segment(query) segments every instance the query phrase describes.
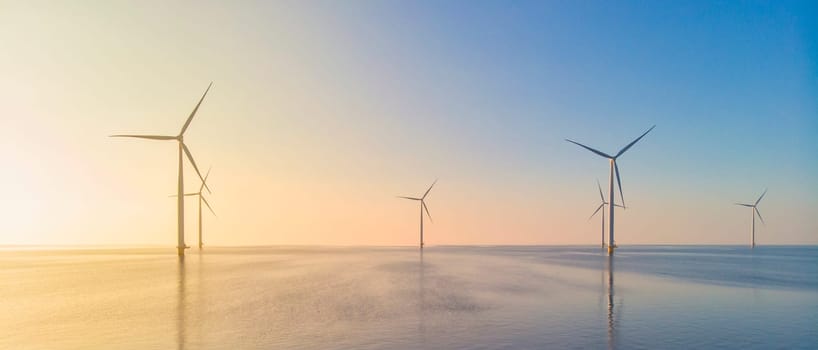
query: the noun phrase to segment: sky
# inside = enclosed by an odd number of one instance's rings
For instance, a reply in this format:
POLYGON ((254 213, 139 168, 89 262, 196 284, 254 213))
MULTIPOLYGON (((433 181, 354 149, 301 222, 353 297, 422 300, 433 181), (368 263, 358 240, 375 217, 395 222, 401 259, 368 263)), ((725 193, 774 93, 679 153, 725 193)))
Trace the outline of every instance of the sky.
MULTIPOLYGON (((175 245, 176 241, 176 150, 174 142, 108 138, 116 133, 176 134, 211 80, 213 86, 184 137, 202 171, 212 166, 209 200, 218 216, 204 215, 205 245, 415 245, 418 239, 418 204, 394 197, 420 195, 436 179, 440 179, 426 200, 434 222, 425 224, 426 244, 599 244, 600 218, 587 219, 599 203, 596 181, 608 184, 608 161, 565 141, 566 137, 612 154, 653 125, 657 127, 619 159, 626 210, 616 211, 617 244, 748 244, 751 211, 733 202, 753 202, 766 187, 770 190, 758 207, 766 224, 757 223, 757 244, 818 244, 818 24, 818 2, 805 2, 481 1, 190 1, 0 1, 0 163, 0 245, 175 245)), ((186 203, 187 244, 196 244, 196 202, 192 197, 186 203)), ((185 189, 194 190, 200 185, 190 165, 185 164, 185 189)))

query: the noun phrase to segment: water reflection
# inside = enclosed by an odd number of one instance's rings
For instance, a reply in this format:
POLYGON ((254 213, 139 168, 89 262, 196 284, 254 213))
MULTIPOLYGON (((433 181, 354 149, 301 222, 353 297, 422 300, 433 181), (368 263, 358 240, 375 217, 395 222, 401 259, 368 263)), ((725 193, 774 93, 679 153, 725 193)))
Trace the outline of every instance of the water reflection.
POLYGON ((608 327, 607 329, 608 349, 615 349, 615 340, 616 322, 614 314, 614 309, 615 305, 614 300, 614 256, 610 254, 607 258, 607 297, 608 302, 607 305, 607 317, 608 327))
POLYGON ((418 302, 419 314, 419 322, 418 327, 419 339, 421 346, 421 348, 425 348, 426 340, 425 314, 426 310, 425 293, 425 279, 424 272, 425 268, 424 263, 424 253, 421 249, 419 253, 418 286, 418 290, 419 298, 418 302))
POLYGON ((185 341, 185 286, 186 282, 185 271, 185 265, 184 260, 180 259, 177 265, 178 269, 177 290, 177 349, 181 350, 184 349, 185 341))

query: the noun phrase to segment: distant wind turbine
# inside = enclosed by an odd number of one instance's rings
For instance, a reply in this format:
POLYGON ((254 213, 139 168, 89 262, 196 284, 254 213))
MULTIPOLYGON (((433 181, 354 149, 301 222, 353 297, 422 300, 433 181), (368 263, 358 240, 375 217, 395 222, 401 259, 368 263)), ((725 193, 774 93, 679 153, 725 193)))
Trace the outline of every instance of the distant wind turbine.
MULTIPOLYGON (((209 168, 206 174, 198 191, 198 192, 189 193, 185 193, 185 196, 198 196, 198 247, 200 251, 203 245, 202 236, 202 203, 204 203, 213 215, 216 216, 215 212, 209 204, 204 196, 203 191, 206 186, 206 182, 209 176, 210 170, 209 168)), ((171 197, 176 197, 176 195, 172 195, 171 197)))
POLYGON ((655 124, 639 137, 621 149, 617 154, 613 156, 568 139, 566 141, 573 143, 609 160, 610 165, 609 188, 609 197, 611 205, 608 206, 609 212, 609 236, 608 253, 613 254, 615 246, 616 248, 614 237, 614 208, 615 204, 614 191, 614 175, 616 178, 623 206, 624 204, 624 200, 621 187, 621 181, 616 160, 630 148, 648 133, 655 128, 655 124))
MULTIPOLYGON (((601 245, 604 250, 605 246, 605 239, 604 235, 605 231, 605 218, 604 207, 609 204, 605 199, 599 181, 597 181, 601 203, 594 212, 589 218, 588 220, 592 219, 600 210, 602 210, 601 233, 601 245)), ((624 207, 617 204, 613 204, 617 207, 624 208, 624 207)))
POLYGON ((765 195, 768 189, 765 189, 761 196, 756 200, 754 204, 735 203, 733 204, 752 208, 751 231, 751 248, 755 247, 755 220, 756 214, 763 224, 764 222, 763 218, 758 210, 757 206, 762 199, 765 195))
POLYGON ((398 198, 401 198, 418 201, 420 202, 420 247, 422 250, 424 246, 423 233, 423 216, 424 210, 432 223, 432 218, 425 203, 425 199, 435 184, 437 180, 437 178, 432 184, 420 198, 414 197, 398 196, 398 198))
POLYGON ((178 142, 178 172, 177 201, 177 233, 178 237, 177 250, 179 257, 183 257, 186 247, 184 237, 184 201, 183 196, 184 192, 183 173, 183 153, 185 154, 199 177, 202 181, 206 189, 210 192, 209 188, 206 184, 188 148, 183 141, 183 137, 185 132, 189 126, 212 84, 212 81, 187 119, 178 135, 174 136, 150 135, 112 135, 109 137, 123 137, 138 138, 154 140, 174 140, 178 142))

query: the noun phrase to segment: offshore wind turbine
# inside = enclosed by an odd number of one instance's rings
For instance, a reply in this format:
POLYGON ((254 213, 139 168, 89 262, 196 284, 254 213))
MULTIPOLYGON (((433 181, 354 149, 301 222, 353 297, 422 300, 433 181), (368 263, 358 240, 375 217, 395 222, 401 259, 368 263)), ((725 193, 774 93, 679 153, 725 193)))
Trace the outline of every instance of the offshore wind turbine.
POLYGON ((575 144, 609 160, 610 167, 609 186, 609 197, 611 205, 608 206, 609 212, 609 236, 608 253, 613 255, 615 246, 616 248, 614 237, 614 209, 615 205, 614 188, 614 175, 616 178, 617 184, 619 188, 620 197, 624 206, 624 198, 622 193, 620 176, 618 166, 615 161, 630 148, 648 133, 656 127, 654 125, 633 141, 624 147, 615 155, 610 155, 566 138, 566 141, 575 144))
POLYGON ((430 186, 422 196, 418 198, 414 197, 398 196, 398 198, 402 198, 421 202, 420 203, 420 249, 423 249, 424 245, 423 234, 423 216, 424 210, 432 223, 432 218, 425 203, 425 199, 437 181, 437 178, 430 186))
MULTIPOLYGON (((200 251, 203 245, 202 234, 202 203, 204 203, 213 215, 216 216, 215 212, 209 204, 204 196, 203 191, 206 186, 206 182, 209 176, 210 170, 209 168, 206 174, 198 191, 191 193, 185 193, 184 196, 198 196, 198 247, 200 251)), ((176 197, 176 195, 172 195, 171 197, 176 197)))
POLYGON ((179 133, 175 136, 155 135, 110 135, 110 137, 124 137, 166 141, 171 140, 177 141, 178 145, 178 171, 177 194, 177 253, 180 258, 184 256, 184 251, 187 247, 184 238, 184 200, 183 196, 184 192, 183 171, 183 152, 190 162, 197 174, 204 184, 204 187, 210 192, 209 188, 204 181, 194 160, 188 148, 185 144, 183 138, 185 132, 189 126, 212 84, 211 82, 182 127, 179 133))
POLYGON ((759 198, 753 204, 735 203, 733 204, 752 208, 751 231, 751 242, 750 247, 753 248, 755 247, 755 220, 756 214, 763 224, 764 222, 763 218, 758 210, 757 206, 761 200, 765 195, 767 191, 766 188, 759 198))
MULTIPOLYGON (((609 205, 604 196, 599 181, 597 180, 598 187, 601 203, 589 218, 588 220, 592 219, 600 210, 602 210, 601 233, 601 246, 604 250, 605 246, 605 236, 604 238, 605 230, 605 216, 604 209, 606 205, 609 205)), ((624 208, 624 207, 617 204, 613 204, 617 207, 624 208)))

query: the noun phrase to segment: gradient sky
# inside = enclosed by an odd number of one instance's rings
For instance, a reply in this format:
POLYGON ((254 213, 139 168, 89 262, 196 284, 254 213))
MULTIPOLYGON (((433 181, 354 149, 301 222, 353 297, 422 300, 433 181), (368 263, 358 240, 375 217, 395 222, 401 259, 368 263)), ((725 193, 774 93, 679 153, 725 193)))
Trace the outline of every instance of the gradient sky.
MULTIPOLYGON (((757 226, 758 244, 818 244, 818 2, 664 2, 290 1, 286 2, 44 1, 0 1, 0 162, 0 244, 176 244, 175 217, 176 149, 174 143, 108 138, 113 133, 176 134, 210 80, 215 83, 185 137, 200 167, 213 166, 210 199, 219 217, 205 216, 205 244, 217 245, 296 244, 363 245, 416 245, 418 206, 394 195, 420 195, 435 178, 441 179, 427 200, 435 222, 427 227, 427 244, 598 244, 599 220, 586 221, 599 202, 595 181, 607 182, 608 161, 563 140, 570 138, 612 154, 655 123, 657 128, 619 159, 627 209, 617 215, 617 243, 747 244, 751 211, 731 203, 754 201, 767 186, 771 190, 759 207, 767 224, 757 226)), ((195 243, 195 199, 187 202, 188 245, 195 243)), ((198 188, 198 180, 187 165, 187 188, 198 188)))

